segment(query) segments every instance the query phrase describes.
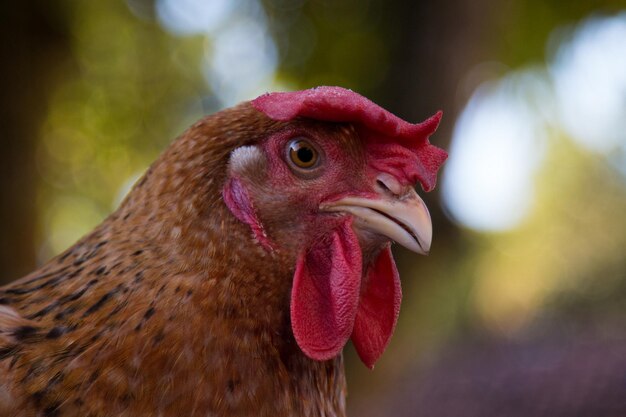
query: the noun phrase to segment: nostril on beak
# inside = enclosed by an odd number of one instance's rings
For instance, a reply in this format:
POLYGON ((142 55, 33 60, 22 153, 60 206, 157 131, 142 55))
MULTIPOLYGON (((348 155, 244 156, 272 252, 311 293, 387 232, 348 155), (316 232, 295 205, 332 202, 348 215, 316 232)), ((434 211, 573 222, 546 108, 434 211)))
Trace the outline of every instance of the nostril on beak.
POLYGON ((392 194, 397 197, 401 197, 409 191, 406 186, 403 186, 396 178, 389 174, 385 173, 382 173, 377 176, 376 180, 376 184, 386 193, 392 194))
POLYGON ((380 188, 384 191, 392 192, 391 191, 388 187, 387 187, 385 183, 379 179, 377 179, 376 182, 379 188, 380 188))

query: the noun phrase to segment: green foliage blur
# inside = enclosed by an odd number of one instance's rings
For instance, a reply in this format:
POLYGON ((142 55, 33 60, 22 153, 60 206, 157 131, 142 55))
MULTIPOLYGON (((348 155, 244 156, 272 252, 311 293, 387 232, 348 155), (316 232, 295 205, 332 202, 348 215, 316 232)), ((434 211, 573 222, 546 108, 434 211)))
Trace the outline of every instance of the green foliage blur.
MULTIPOLYGON (((16 80, 24 73, 24 89, 6 89, 4 108, 13 107, 25 120, 14 119, 14 135, 32 138, 23 142, 5 136, 8 151, 0 156, 6 167, 19 156, 28 162, 5 174, 9 182, 26 170, 34 175, 21 194, 1 183, 2 207, 36 207, 36 212, 3 210, 0 225, 6 256, 0 266, 5 282, 18 277, 10 261, 27 252, 18 272, 24 273, 71 245, 112 212, 135 181, 164 148, 190 124, 204 115, 269 89, 298 89, 321 85, 339 85, 357 90, 407 120, 421 121, 442 107, 446 116, 432 142, 448 149, 457 119, 480 84, 527 68, 544 67, 562 32, 575 27, 590 16, 615 16, 626 4, 618 1, 575 2, 530 0, 467 2, 456 0, 430 2, 367 0, 277 0, 225 2, 214 2, 224 10, 210 30, 184 30, 172 21, 171 1, 131 0, 96 1, 60 0, 53 6, 36 3, 37 7, 5 6, 5 31, 16 33, 8 16, 21 16, 12 23, 35 32, 45 24, 61 35, 54 45, 55 54, 41 52, 36 67, 14 57, 17 51, 47 43, 47 36, 4 49, 3 66, 16 65, 16 80), (229 50, 247 40, 228 32, 239 25, 256 36, 253 49, 229 50), (258 65, 262 77, 219 62, 231 53, 239 56, 239 67, 258 65), (19 100, 31 80, 50 71, 55 75, 32 87, 28 100, 19 100), (487 75, 474 70, 484 63, 496 63, 487 75), (48 9, 55 11, 33 21, 25 18, 48 9), (9 225, 25 225, 18 237, 9 225), (261 47, 270 58, 253 58, 261 47), (228 78, 230 71, 243 74, 241 80, 228 78), (13 246, 16 238, 27 243, 13 246)), ((539 322, 557 327, 588 326, 599 328, 626 321, 626 175, 608 161, 610 157, 578 145, 558 123, 544 124, 545 153, 533 175, 533 203, 521 222, 504 231, 480 231, 457 220, 444 209, 439 190, 426 197, 435 228, 432 254, 424 259, 396 249, 404 290, 402 311, 395 337, 373 374, 360 366, 350 348, 348 354, 349 406, 354 415, 380 415, 376 403, 394 396, 394 387, 434 361, 444 348, 474 337, 502 340, 532 340, 539 322)), ((3 81, 7 85, 16 82, 10 76, 3 81)))
POLYGON ((36 151, 37 167, 40 178, 38 201, 41 222, 38 243, 41 247, 39 261, 43 261, 67 247, 98 223, 115 208, 131 185, 172 139, 203 114, 202 95, 207 91, 198 70, 202 40, 198 38, 174 38, 163 31, 156 22, 143 20, 132 14, 123 2, 76 2, 66 2, 65 6, 72 17, 68 20, 72 57, 66 64, 66 75, 53 90, 49 99, 49 107, 36 151))

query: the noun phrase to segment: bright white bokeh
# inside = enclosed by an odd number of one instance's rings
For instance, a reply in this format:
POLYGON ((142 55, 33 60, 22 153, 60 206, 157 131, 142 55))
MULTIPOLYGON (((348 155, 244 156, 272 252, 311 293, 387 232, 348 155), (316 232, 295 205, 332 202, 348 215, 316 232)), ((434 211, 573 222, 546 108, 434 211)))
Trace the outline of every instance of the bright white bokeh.
POLYGON ((595 151, 605 153, 620 147, 626 146, 626 12, 615 17, 602 19, 596 18, 591 19, 577 29, 571 39, 559 48, 550 67, 550 72, 553 78, 560 119, 562 126, 570 137, 586 148, 595 151))
POLYGON ((156 5, 157 16, 164 27, 176 35, 189 35, 211 33, 223 25, 230 17, 240 2, 236 0, 157 0, 156 5))
POLYGON ((443 179, 443 194, 445 206, 454 219, 467 227, 483 231, 504 231, 519 225, 530 211, 534 197, 534 175, 541 161, 549 130, 560 131, 581 146, 604 155, 610 163, 626 175, 626 12, 614 17, 589 19, 570 32, 559 30, 551 41, 554 51, 552 62, 544 69, 530 68, 506 75, 499 81, 494 81, 481 85, 474 93, 457 121, 443 179))
POLYGON ((270 34, 266 14, 259 0, 157 0, 157 15, 161 23, 166 29, 179 36, 198 35, 205 35, 206 43, 201 69, 210 88, 217 101, 220 108, 230 106, 276 88, 275 75, 278 65, 278 53, 276 45, 270 34))
POLYGON ((206 54, 204 73, 207 81, 223 106, 230 106, 236 104, 241 101, 250 99, 270 89, 278 63, 278 55, 275 43, 269 34, 266 25, 256 19, 245 17, 238 19, 227 28, 217 33, 213 39, 211 51, 206 54))
POLYGON ((457 121, 443 180, 443 195, 446 208, 456 220, 469 227, 479 230, 505 230, 519 223, 531 207, 533 199, 533 174, 544 153, 543 114, 550 112, 549 97, 544 79, 533 71, 510 75, 503 80, 482 85, 474 94, 457 121))

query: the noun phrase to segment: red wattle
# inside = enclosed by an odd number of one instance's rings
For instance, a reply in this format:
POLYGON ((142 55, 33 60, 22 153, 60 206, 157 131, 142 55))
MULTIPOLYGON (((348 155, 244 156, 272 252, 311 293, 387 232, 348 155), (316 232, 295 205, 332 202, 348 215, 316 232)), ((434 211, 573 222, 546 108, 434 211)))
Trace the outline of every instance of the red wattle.
POLYGON ((381 356, 388 344, 394 331, 399 314, 402 296, 399 275, 389 246, 381 251, 376 260, 367 273, 365 288, 362 291, 353 331, 351 338, 359 356, 366 366, 372 369, 375 363, 381 356))
POLYGON ((325 239, 317 242, 298 258, 294 278, 291 299, 291 322, 294 335, 299 346, 306 355, 315 360, 327 360, 338 355, 351 335, 358 305, 362 270, 361 250, 356 236, 351 226, 352 220, 348 218, 325 239))

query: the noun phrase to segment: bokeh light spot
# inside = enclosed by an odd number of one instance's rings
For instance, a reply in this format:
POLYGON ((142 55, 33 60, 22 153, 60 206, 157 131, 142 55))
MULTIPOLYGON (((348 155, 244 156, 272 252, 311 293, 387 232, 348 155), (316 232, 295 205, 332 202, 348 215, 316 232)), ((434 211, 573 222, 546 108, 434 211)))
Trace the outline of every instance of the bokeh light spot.
POLYGON ((558 49, 550 69, 554 81, 560 119, 563 127, 572 138, 587 149, 605 153, 619 147, 626 148, 626 12, 613 18, 605 19, 591 19, 575 31, 571 40, 558 49))
POLYGON ((509 76, 501 81, 484 85, 476 91, 458 120, 453 135, 453 139, 443 181, 443 193, 446 206, 454 218, 469 227, 479 230, 504 230, 513 227, 523 219, 533 201, 533 188, 532 175, 544 152, 542 125, 536 109, 529 104, 539 96, 545 97, 546 85, 540 75, 532 71, 509 76))

